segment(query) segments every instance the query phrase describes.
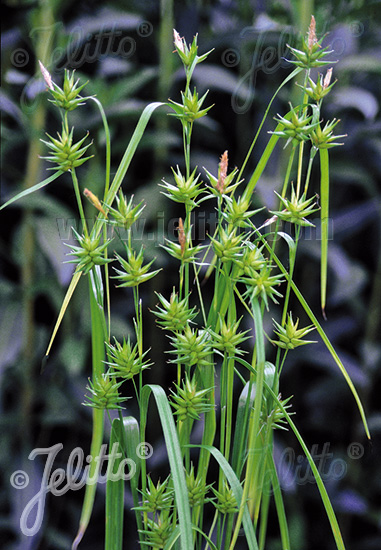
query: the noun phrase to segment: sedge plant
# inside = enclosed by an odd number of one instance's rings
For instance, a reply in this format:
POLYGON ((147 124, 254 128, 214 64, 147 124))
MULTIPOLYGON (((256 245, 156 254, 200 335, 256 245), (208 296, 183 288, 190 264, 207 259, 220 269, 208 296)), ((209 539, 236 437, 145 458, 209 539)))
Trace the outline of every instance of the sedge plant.
MULTIPOLYGON (((265 549, 271 497, 275 503, 282 550, 291 549, 287 515, 273 454, 274 430, 292 429, 303 450, 314 475, 338 550, 345 548, 336 516, 317 467, 293 419, 291 396, 280 396, 280 375, 290 353, 299 346, 313 345, 313 333, 318 332, 354 395, 368 437, 369 431, 360 398, 346 370, 318 320, 295 283, 293 278, 302 227, 311 225, 310 214, 321 211, 321 306, 324 317, 326 304, 329 192, 329 150, 341 144, 334 131, 338 121, 322 121, 322 102, 334 85, 329 50, 320 46, 313 17, 300 49, 291 48, 293 69, 271 99, 259 129, 240 169, 230 170, 227 150, 216 163, 215 173, 201 172, 191 164, 193 126, 212 109, 206 93, 201 98, 191 81, 195 67, 206 60, 210 52, 199 55, 196 36, 190 45, 174 30, 174 47, 185 71, 185 87, 178 102, 152 103, 145 108, 112 181, 110 175, 111 142, 106 116, 98 99, 82 95, 85 87, 66 70, 61 89, 44 67, 40 66, 51 100, 63 116, 59 134, 43 139, 48 151, 44 158, 53 165, 53 175, 3 205, 52 183, 66 171, 70 174, 83 226, 82 233, 72 230, 77 243, 69 247, 68 258, 76 267, 48 348, 49 353, 57 330, 79 280, 87 277, 92 329, 92 370, 84 403, 93 409, 93 433, 90 454, 97 457, 104 439, 104 422, 110 410, 118 411, 111 428, 110 451, 116 443, 121 451, 108 474, 106 497, 106 527, 105 550, 120 550, 123 546, 124 480, 114 478, 124 457, 134 461, 136 469, 129 482, 134 504, 136 535, 142 548, 153 550, 176 548, 183 550, 235 550, 242 528, 249 550, 265 549), (145 368, 154 368, 144 342, 141 285, 154 278, 161 269, 154 260, 145 260, 145 249, 134 242, 133 229, 145 206, 124 195, 121 185, 153 111, 165 106, 178 121, 183 135, 184 165, 172 167, 172 178, 159 184, 164 195, 178 207, 178 240, 167 239, 162 246, 178 265, 178 281, 168 297, 157 292, 157 306, 153 311, 158 331, 164 331, 168 338, 167 356, 163 359, 173 370, 173 385, 170 389, 144 383, 145 368), (91 161, 91 142, 86 134, 77 138, 70 123, 70 112, 93 100, 101 113, 106 139, 105 179, 103 197, 96 197, 90 189, 81 189, 76 168, 91 161), (278 142, 282 142, 289 154, 282 190, 277 196, 279 206, 260 228, 252 204, 253 192, 278 142), (266 147, 252 174, 242 178, 271 105, 281 88, 301 74, 305 82, 300 86, 300 103, 277 115, 266 147), (154 482, 147 470, 146 461, 136 449, 145 444, 148 414, 153 402, 157 409, 168 455, 168 478, 154 482), (111 280, 118 287, 132 287, 134 333, 120 341, 113 337, 109 287, 111 280), (192 241, 192 222, 194 214, 207 200, 217 211, 216 229, 201 245, 192 241), (312 166, 320 158, 320 205, 310 188, 312 166), (139 418, 123 415, 126 391, 139 404, 139 418), (83 195, 93 204, 95 217, 91 230, 86 224, 83 207, 83 195), (305 311, 310 323, 302 327, 290 308, 295 299, 305 311), (113 241, 108 238, 108 226, 117 240, 123 230, 123 254, 113 252, 113 241), (264 314, 275 316, 272 335, 264 332, 264 314), (191 435, 196 424, 202 422, 201 442, 191 444, 191 435), (212 296, 204 297, 201 276, 213 284, 212 296), (213 460, 218 466, 218 476, 211 481, 210 466, 213 460), (287 251, 287 265, 281 260, 281 246, 287 251), (238 386, 241 394, 235 407, 233 396, 238 386), (322 70, 314 80, 311 75, 312 67, 322 70), (292 235, 282 230, 285 225, 293 228, 292 235), (248 316, 249 324, 242 321, 241 310, 248 316)), ((79 529, 71 548, 78 548, 91 518, 96 486, 90 483, 86 488, 79 529)), ((97 475, 93 460, 89 475, 97 475)))

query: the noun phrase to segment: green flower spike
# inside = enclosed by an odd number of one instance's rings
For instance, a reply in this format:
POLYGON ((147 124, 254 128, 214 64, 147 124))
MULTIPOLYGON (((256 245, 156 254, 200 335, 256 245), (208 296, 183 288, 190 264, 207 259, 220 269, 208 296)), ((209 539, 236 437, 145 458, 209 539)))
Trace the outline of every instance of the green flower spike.
POLYGON ((60 170, 67 171, 77 167, 81 165, 88 160, 93 157, 93 155, 83 158, 81 158, 93 142, 83 147, 81 147, 88 135, 84 136, 78 143, 73 144, 73 134, 74 128, 69 132, 65 124, 62 124, 62 135, 57 132, 58 138, 57 140, 46 133, 50 141, 41 140, 51 151, 50 156, 42 157, 41 158, 50 162, 58 164, 60 170))
POLYGON ((142 200, 137 206, 133 206, 133 194, 128 202, 127 199, 123 194, 121 190, 118 197, 116 197, 117 204, 117 208, 108 207, 109 216, 113 216, 109 222, 128 231, 134 223, 135 223, 142 213, 145 207, 142 200))
POLYGON ((170 99, 168 104, 176 113, 169 113, 182 121, 191 123, 200 118, 204 117, 207 113, 213 106, 212 105, 204 109, 201 108, 206 98, 208 91, 199 99, 199 97, 195 88, 192 95, 191 91, 188 88, 185 94, 181 91, 182 103, 177 103, 170 99))
POLYGON ((61 88, 53 82, 50 74, 40 61, 39 62, 41 71, 48 88, 54 99, 50 101, 60 108, 62 108, 67 111, 71 111, 79 106, 84 104, 87 97, 83 97, 79 95, 88 82, 78 86, 79 80, 75 81, 74 78, 74 70, 71 74, 65 68, 63 87, 61 88))
POLYGON ((113 261, 112 259, 107 259, 104 255, 110 241, 100 244, 101 237, 96 238, 89 236, 80 235, 72 228, 73 231, 80 246, 76 246, 65 243, 65 245, 70 247, 71 251, 68 255, 77 257, 75 259, 67 261, 67 263, 73 263, 77 264, 76 271, 81 271, 85 274, 89 273, 95 265, 104 265, 113 261))
POLYGON ((149 547, 149 550, 161 550, 165 547, 166 543, 174 529, 173 520, 172 516, 168 510, 164 510, 159 514, 157 515, 156 520, 148 518, 145 525, 146 529, 139 531, 144 535, 145 539, 141 544, 149 547))
POLYGON ((142 505, 133 509, 154 514, 163 510, 168 510, 172 508, 174 491, 168 487, 170 477, 168 476, 166 480, 162 483, 160 481, 155 485, 151 479, 149 475, 147 477, 148 485, 145 491, 141 491, 142 497, 142 505))
POLYGON ((214 388, 209 388, 197 391, 197 385, 195 379, 190 380, 187 376, 182 384, 182 388, 175 384, 176 392, 171 389, 172 397, 171 404, 175 411, 175 413, 178 417, 179 421, 184 421, 190 418, 194 420, 200 420, 200 414, 207 412, 213 409, 213 405, 206 402, 206 395, 214 388))
POLYGON ((317 204, 313 202, 315 197, 305 200, 304 194, 299 200, 297 197, 294 189, 292 186, 291 200, 281 197, 275 190, 275 193, 283 204, 285 209, 281 211, 271 211, 271 213, 275 215, 280 219, 284 221, 302 226, 315 226, 305 218, 320 209, 313 207, 317 204))
POLYGON ((185 472, 186 482, 188 493, 189 502, 190 506, 195 507, 201 505, 204 501, 205 497, 207 493, 211 487, 211 485, 207 485, 203 482, 201 474, 195 476, 194 468, 193 464, 192 464, 189 472, 185 472))
POLYGON ((334 119, 330 122, 327 122, 322 130, 319 124, 311 133, 311 139, 313 146, 317 149, 327 149, 344 144, 336 142, 334 140, 346 137, 346 134, 337 136, 333 135, 333 128, 341 121, 334 119))
POLYGON ((284 280, 281 275, 271 275, 271 266, 265 265, 259 272, 253 269, 248 269, 248 275, 239 280, 245 283, 247 287, 246 297, 248 296, 252 299, 255 297, 260 296, 264 301, 267 311, 269 310, 268 302, 268 298, 271 298, 274 303, 278 303, 275 296, 282 297, 282 294, 277 291, 275 287, 279 286, 284 280))
POLYGON ((184 298, 183 300, 179 300, 178 294, 173 290, 169 301, 164 298, 161 294, 156 293, 160 301, 161 307, 158 304, 157 309, 158 310, 153 312, 158 318, 157 322, 162 328, 173 332, 177 332, 183 330, 187 323, 192 321, 197 316, 197 312, 195 312, 196 307, 190 308, 187 307, 189 297, 184 298))
POLYGON ((250 227, 248 220, 256 214, 262 210, 262 208, 255 210, 249 211, 248 209, 250 205, 250 199, 244 199, 242 196, 237 199, 228 197, 226 203, 226 211, 221 214, 227 222, 231 225, 235 227, 250 227))
POLYGON ((222 514, 237 513, 238 511, 237 503, 233 493, 232 489, 225 484, 221 492, 218 491, 212 487, 212 490, 217 499, 215 502, 213 499, 213 503, 217 510, 222 514))
POLYGON ((209 330, 212 337, 213 345, 214 348, 229 356, 242 355, 244 352, 238 348, 241 343, 249 338, 248 336, 244 336, 250 331, 238 332, 238 329, 241 319, 231 325, 228 326, 225 321, 220 319, 220 328, 219 333, 209 330))
POLYGON ((121 345, 114 337, 115 345, 113 345, 106 343, 109 361, 106 363, 112 370, 109 376, 115 376, 120 377, 126 380, 132 378, 153 364, 148 361, 143 361, 144 356, 149 352, 147 351, 139 358, 138 344, 132 347, 129 337, 127 341, 124 339, 121 345))
POLYGON ((332 68, 327 70, 327 72, 324 78, 319 72, 318 77, 316 84, 309 76, 308 79, 310 87, 304 87, 298 84, 297 85, 302 88, 313 101, 319 104, 325 96, 329 93, 337 81, 336 79, 331 85, 330 83, 332 75, 332 68))
POLYGON ((242 240, 243 236, 239 234, 236 234, 236 229, 234 229, 230 232, 225 231, 221 225, 218 238, 210 236, 216 256, 223 262, 235 261, 239 261, 242 256, 242 240))
POLYGON ((194 38, 192 43, 188 46, 184 38, 180 37, 179 33, 174 29, 174 43, 177 52, 185 67, 186 68, 191 68, 192 66, 204 61, 213 49, 199 57, 197 54, 198 49, 197 40, 197 34, 194 38))
POLYGON ((137 256, 135 251, 126 246, 127 261, 117 254, 115 254, 120 264, 124 271, 114 268, 117 274, 114 278, 118 279, 122 282, 117 286, 122 287, 134 287, 147 281, 156 275, 161 269, 149 272, 149 270, 154 260, 143 266, 143 248, 142 246, 137 256))
POLYGON ((203 191, 200 187, 202 183, 198 181, 200 174, 195 177, 197 166, 194 170, 188 179, 187 179, 182 175, 178 166, 176 171, 172 168, 176 186, 168 183, 163 180, 163 184, 158 184, 165 189, 164 195, 173 201, 184 204, 189 207, 193 208, 198 206, 197 199, 203 191))
POLYGON ((280 347, 280 348, 289 350, 304 345, 317 342, 311 341, 303 340, 304 337, 313 330, 315 329, 314 324, 298 330, 299 318, 294 323, 291 311, 288 315, 287 321, 285 327, 283 327, 274 320, 273 319, 274 325, 278 329, 274 331, 280 340, 272 341, 272 343, 280 347))
POLYGON ((293 108, 290 102, 290 107, 291 119, 289 120, 277 114, 278 118, 273 119, 278 123, 281 123, 283 127, 280 131, 271 131, 268 133, 287 139, 285 147, 293 140, 300 141, 305 141, 310 139, 310 134, 313 129, 317 127, 318 122, 310 124, 313 117, 306 114, 306 109, 300 114, 297 108, 293 108))
POLYGON ((123 382, 123 380, 117 384, 109 375, 104 373, 101 377, 95 378, 93 383, 89 378, 89 384, 87 387, 92 396, 84 396, 88 400, 83 404, 98 409, 123 409, 119 404, 129 399, 120 396, 118 390, 123 382))
POLYGON ((266 265, 266 260, 262 253, 263 247, 259 248, 254 243, 246 242, 244 251, 240 265, 243 270, 244 274, 248 275, 254 270, 259 271, 263 269, 266 265))
POLYGON ((207 331, 203 330, 192 330, 187 324, 183 333, 179 333, 173 336, 168 336, 174 349, 167 352, 176 355, 176 358, 170 362, 184 364, 190 366, 194 365, 203 366, 213 366, 210 361, 211 347, 210 337, 207 331))
POLYGON ((287 44, 287 46, 296 58, 296 61, 288 60, 290 63, 307 70, 311 68, 328 65, 333 63, 336 61, 325 61, 323 60, 327 55, 331 54, 333 50, 328 51, 327 47, 322 50, 321 46, 324 36, 318 42, 316 34, 316 22, 314 16, 312 15, 307 37, 307 39, 302 39, 302 49, 300 50, 293 48, 287 44))

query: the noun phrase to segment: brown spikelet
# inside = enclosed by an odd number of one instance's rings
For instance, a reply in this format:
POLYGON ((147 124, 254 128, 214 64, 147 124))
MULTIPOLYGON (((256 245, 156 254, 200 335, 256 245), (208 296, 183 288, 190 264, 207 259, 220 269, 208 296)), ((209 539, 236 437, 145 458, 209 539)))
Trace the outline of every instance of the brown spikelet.
POLYGON ((86 188, 85 188, 83 192, 84 196, 92 203, 94 207, 98 210, 106 217, 107 217, 107 215, 100 202, 97 196, 92 193, 91 191, 86 188))
POLYGON ((216 187, 219 192, 222 193, 225 191, 225 181, 227 173, 228 165, 228 151, 226 150, 221 157, 219 166, 219 170, 218 181, 216 187))
POLYGON ((186 242, 186 238, 185 234, 184 229, 182 218, 179 218, 178 233, 178 240, 181 248, 181 252, 183 256, 184 255, 186 242))
POLYGON ((308 47, 310 51, 311 51, 314 45, 318 42, 316 34, 316 23, 315 19, 313 15, 311 15, 311 21, 309 26, 308 35, 308 47))

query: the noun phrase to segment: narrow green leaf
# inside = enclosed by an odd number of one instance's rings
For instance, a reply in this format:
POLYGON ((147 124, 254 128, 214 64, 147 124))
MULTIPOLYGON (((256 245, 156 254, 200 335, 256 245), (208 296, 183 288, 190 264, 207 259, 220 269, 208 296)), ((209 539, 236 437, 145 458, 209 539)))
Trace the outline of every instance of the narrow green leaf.
MULTIPOLYGON (((354 397, 363 422, 364 428, 368 438, 371 438, 364 410, 362 403, 355 387, 343 364, 326 334, 310 308, 307 302, 293 281, 290 281, 291 288, 314 325, 331 355, 342 373, 354 397)), ((279 259, 274 253, 273 258, 276 263, 288 281, 290 280, 289 277, 288 272, 279 259)), ((269 252, 271 252, 271 248, 265 240, 262 241, 269 252)))
POLYGON ((273 456, 269 448, 267 455, 267 465, 269 466, 274 497, 280 531, 281 535, 282 549, 285 550, 289 550, 291 547, 288 528, 288 524, 286 516, 282 493, 281 488, 279 482, 277 471, 275 465, 273 456))
POLYGON ((118 473, 119 468, 123 460, 123 454, 120 450, 120 442, 123 428, 120 421, 117 417, 113 422, 110 436, 109 449, 109 454, 113 453, 114 445, 116 445, 117 454, 113 460, 109 462, 108 461, 106 491, 105 518, 105 550, 121 550, 123 546, 123 526, 124 504, 124 479, 118 473), (116 479, 112 479, 113 475, 116 479))
MULTIPOLYGON (((112 205, 122 183, 134 155, 146 128, 152 114, 157 108, 165 104, 161 102, 155 102, 146 106, 140 118, 133 134, 124 154, 104 201, 108 205, 112 205)), ((98 236, 103 226, 103 222, 102 215, 99 216, 93 228, 92 234, 98 236)))
MULTIPOLYGON (((284 85, 285 85, 302 71, 302 69, 298 67, 293 72, 288 75, 275 92, 270 101, 267 107, 259 127, 240 170, 239 175, 238 173, 237 181, 240 181, 244 170, 247 163, 251 155, 253 149, 263 126, 265 121, 267 117, 272 104, 277 95, 284 85)), ((254 183, 250 183, 257 171, 256 169, 248 185, 253 188, 247 191, 247 195, 250 196, 255 186, 256 182, 259 178, 260 174, 254 183)), ((269 149, 271 149, 270 154, 271 154, 277 140, 273 140, 274 146, 272 144, 269 149)), ((265 164, 266 165, 268 159, 270 155, 269 154, 265 164)))
POLYGON ((321 220, 321 306, 323 315, 325 319, 327 277, 328 247, 329 215, 329 158, 328 149, 319 148, 321 173, 320 190, 321 220))
POLYGON ((332 505, 318 469, 315 464, 314 460, 309 451, 302 437, 287 411, 269 386, 267 386, 268 390, 279 407, 282 411, 286 419, 298 440, 306 456, 316 481, 330 524, 338 550, 345 550, 345 548, 340 529, 332 505))
MULTIPOLYGON (((91 318, 92 356, 92 375, 93 379, 101 376, 104 371, 105 349, 105 343, 107 336, 105 329, 106 325, 103 310, 103 290, 100 270, 91 270, 89 280, 89 287, 91 318)), ((104 410, 93 408, 93 429, 90 453, 93 458, 90 464, 89 473, 89 477, 92 479, 98 475, 98 464, 95 458, 99 456, 103 439, 104 425, 104 410)), ((82 539, 90 521, 94 503, 97 485, 93 482, 86 485, 85 493, 78 532, 72 546, 72 550, 76 549, 82 539)))
POLYGON ((237 540, 241 523, 245 512, 246 501, 249 495, 249 491, 255 494, 258 487, 258 475, 260 468, 260 454, 256 452, 257 448, 257 439, 259 432, 260 419, 262 407, 264 380, 265 358, 265 351, 263 321, 261 308, 257 296, 251 300, 255 330, 255 354, 253 358, 256 362, 257 367, 256 384, 256 389, 253 409, 250 415, 249 424, 248 455, 243 492, 243 499, 241 502, 235 528, 229 550, 233 550, 237 540))
MULTIPOLYGON (((292 421, 290 416, 270 386, 264 380, 264 386, 271 396, 276 404, 281 409, 284 416, 292 429, 300 444, 304 452, 309 463, 317 484, 331 527, 338 550, 345 550, 339 526, 331 503, 327 492, 319 472, 311 455, 305 443, 296 426, 292 421)), ((258 378, 259 373, 250 364, 241 358, 236 358, 240 363, 247 367, 250 372, 255 373, 258 378)), ((281 518, 283 513, 280 508, 281 518)), ((277 485, 273 486, 277 491, 277 485)), ((284 518, 280 521, 286 521, 284 518)), ((278 500, 278 507, 280 503, 278 500)))
POLYGON ((4 204, 0 207, 0 211, 14 202, 40 189, 46 186, 53 181, 63 174, 63 171, 57 171, 52 175, 48 178, 37 184, 21 192, 9 200, 4 204))
MULTIPOLYGON (((194 548, 193 541, 191 516, 187 489, 181 451, 175 424, 168 400, 163 388, 157 385, 147 385, 142 388, 141 399, 141 437, 145 438, 145 430, 147 419, 148 405, 150 394, 153 393, 156 403, 164 436, 171 472, 173 483, 180 530, 180 542, 182 550, 191 550, 194 548)), ((142 476, 145 472, 142 468, 142 476)))
MULTIPOLYGON (((136 419, 133 416, 123 417, 124 433, 124 446, 126 457, 134 461, 136 468, 136 472, 130 479, 130 483, 134 506, 135 507, 139 506, 139 481, 141 458, 137 455, 137 450, 139 447, 140 440, 139 425, 136 419)), ((139 536, 140 537, 139 530, 143 529, 142 517, 140 510, 135 510, 135 514, 139 536)))
POLYGON ((252 521, 246 504, 242 501, 243 495, 241 484, 236 474, 228 462, 219 450, 213 446, 205 445, 188 445, 188 447, 204 448, 212 454, 217 461, 227 479, 232 490, 238 506, 242 505, 244 509, 243 514, 242 522, 244 529, 249 550, 258 550, 258 545, 255 534, 252 521))
MULTIPOLYGON (((94 459, 99 456, 103 438, 104 412, 103 410, 93 408, 93 430, 90 450, 90 454, 93 458, 90 464, 89 473, 89 478, 96 479, 98 473, 98 462, 94 459)), ((89 524, 94 502, 96 490, 96 482, 91 482, 86 485, 84 500, 77 534, 72 544, 72 550, 76 550, 84 535, 89 524)))
MULTIPOLYGON (((179 539, 180 535, 180 529, 178 525, 174 530, 164 546, 163 550, 170 550, 175 547, 174 546, 177 540, 179 539)), ((212 550, 219 550, 207 535, 199 528, 194 525, 192 525, 192 530, 197 532, 201 534, 208 543, 211 549, 212 550)))
POLYGON ((95 102, 100 112, 103 124, 105 134, 106 144, 106 165, 105 184, 105 188, 104 198, 109 190, 110 176, 111 154, 111 146, 110 133, 106 115, 103 107, 100 101, 95 97, 91 96, 89 99, 95 102))
POLYGON ((253 406, 254 398, 254 384, 249 380, 245 385, 240 395, 237 407, 236 421, 234 433, 234 439, 232 457, 232 466, 239 478, 243 470, 245 455, 245 445, 247 440, 247 436, 249 412, 253 406))

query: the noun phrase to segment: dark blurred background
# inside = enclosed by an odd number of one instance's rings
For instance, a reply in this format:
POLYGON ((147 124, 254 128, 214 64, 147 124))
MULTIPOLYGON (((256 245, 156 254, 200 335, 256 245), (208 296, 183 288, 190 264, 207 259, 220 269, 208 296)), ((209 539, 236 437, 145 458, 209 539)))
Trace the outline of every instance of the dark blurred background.
MULTIPOLYGON (((49 102, 35 64, 41 58, 57 83, 61 84, 65 66, 87 83, 86 94, 96 94, 107 112, 112 138, 112 173, 116 169, 143 108, 151 101, 179 100, 184 75, 172 44, 173 26, 190 42, 198 32, 200 53, 214 49, 207 61, 196 69, 193 80, 200 94, 210 90, 206 104, 215 104, 209 115, 194 126, 192 164, 216 173, 220 155, 228 148, 231 167, 241 165, 271 96, 290 70, 286 43, 297 47, 309 24, 311 13, 316 16, 318 37, 328 33, 323 44, 331 46, 336 85, 323 104, 325 119, 341 118, 335 133, 348 134, 342 147, 331 150, 331 197, 332 239, 329 246, 328 319, 323 325, 362 397, 373 439, 367 442, 356 405, 347 385, 322 342, 290 353, 282 375, 282 397, 293 395, 294 419, 320 467, 340 523, 348 550, 379 550, 381 546, 381 277, 380 202, 381 180, 381 1, 293 0, 126 1, 2 1, 2 80, 0 94, 2 141, 1 204, 21 190, 47 177, 40 138, 59 130, 59 115, 49 102)), ((47 496, 41 528, 28 538, 20 532, 20 517, 27 503, 40 490, 46 454, 29 461, 31 450, 63 443, 53 467, 65 467, 71 451, 80 445, 88 454, 91 432, 91 410, 81 405, 91 367, 86 284, 79 285, 67 311, 44 373, 40 375, 41 362, 72 273, 71 264, 64 263, 71 226, 78 227, 74 192, 67 174, 48 187, 0 212, 0 371, 1 473, 0 526, 2 547, 14 550, 61 550, 69 548, 78 525, 83 493, 71 491, 60 497, 47 496), (29 487, 17 491, 10 483, 10 476, 19 469, 29 475, 29 487)), ((174 378, 173 366, 166 365, 168 344, 148 310, 156 304, 155 289, 168 296, 176 279, 177 266, 159 246, 164 237, 175 238, 176 221, 183 213, 160 194, 159 182, 171 179, 170 167, 182 164, 181 124, 163 111, 154 114, 124 181, 124 192, 148 203, 144 212, 144 234, 135 236, 164 271, 142 288, 146 334, 145 345, 156 364, 146 373, 145 381, 169 386, 174 378)), ((292 433, 276 434, 276 453, 294 550, 334 549, 333 539, 320 497, 292 433)), ((101 196, 105 143, 101 119, 94 105, 88 104, 71 114, 78 138, 90 131, 95 157, 78 171, 81 185, 101 196)), ((307 234, 299 249, 295 278, 319 319, 319 222, 315 233, 307 234)), ((276 207, 274 190, 281 188, 287 152, 278 147, 257 187, 253 206, 276 207)), ((274 104, 244 176, 249 178, 274 126, 273 116, 287 112, 288 101, 299 102, 298 89, 294 86, 283 88, 274 104)), ((113 289, 113 334, 120 339, 133 332, 131 293, 113 289)), ((82 543, 82 550, 103 548, 104 486, 100 486, 90 527, 82 543)), ((147 469, 154 471, 166 470, 166 457, 157 420, 153 414, 149 436, 155 451, 147 469)), ((202 241, 213 226, 213 206, 197 213, 195 239, 202 241)), ((127 513, 125 550, 136 549, 134 517, 127 513)), ((271 511, 268 550, 280 549, 275 512, 271 511)), ((319 171, 317 162, 312 177, 313 192, 318 192, 319 171)), ((300 307, 293 300, 293 311, 307 324, 300 307)), ((130 400, 125 414, 137 414, 136 405, 130 400)), ((88 218, 93 216, 91 204, 86 205, 88 218)), ((132 506, 127 492, 126 507, 132 506)))

